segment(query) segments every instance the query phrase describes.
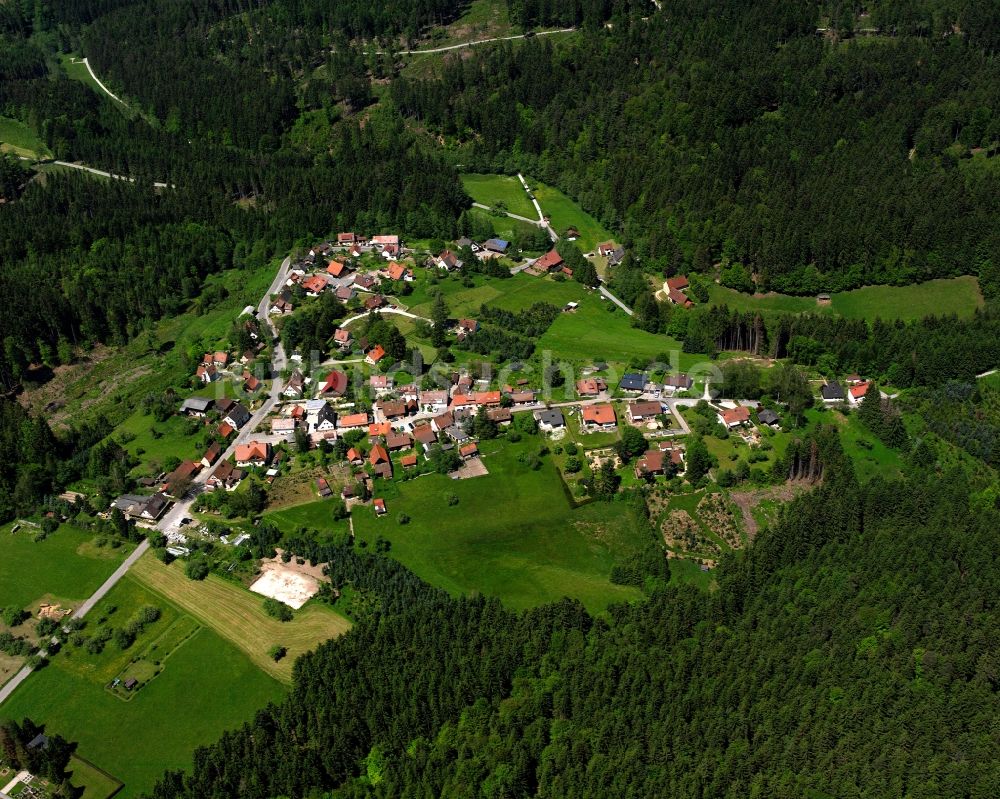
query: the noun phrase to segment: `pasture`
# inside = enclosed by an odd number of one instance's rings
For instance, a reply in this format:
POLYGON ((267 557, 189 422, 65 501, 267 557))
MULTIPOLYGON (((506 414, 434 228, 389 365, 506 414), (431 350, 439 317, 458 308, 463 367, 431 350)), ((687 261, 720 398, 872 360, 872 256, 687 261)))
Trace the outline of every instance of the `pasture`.
POLYGON ((8 152, 31 159, 51 157, 51 153, 44 143, 29 126, 19 121, 6 117, 0 116, 0 152, 8 152))
POLYGON ((601 242, 615 238, 599 221, 585 211, 574 201, 557 189, 526 177, 529 187, 533 190, 545 216, 549 218, 551 226, 560 237, 569 226, 576 227, 581 235, 575 243, 584 252, 590 252, 601 242))
POLYGON ((609 583, 612 564, 642 545, 641 535, 621 523, 621 510, 600 502, 571 510, 551 457, 545 455, 536 471, 519 458, 537 452, 541 440, 530 436, 520 443, 484 442, 481 447, 489 476, 457 481, 437 474, 392 484, 376 483, 375 495, 386 498, 389 513, 378 519, 370 507, 357 507, 352 514, 357 539, 372 545, 379 536, 391 542, 390 554, 422 578, 455 594, 481 593, 498 597, 512 608, 523 609, 570 596, 580 600, 593 612, 601 612, 609 603, 639 598, 638 590, 609 583), (402 526, 396 520, 401 511, 411 518, 402 526), (458 499, 450 505, 449 494, 458 499))
POLYGON ((38 530, 22 525, 18 533, 10 534, 12 523, 0 527, 0 607, 14 605, 25 608, 47 594, 64 601, 80 601, 90 596, 124 559, 132 547, 124 546, 118 549, 92 547, 93 534, 66 524, 37 544, 33 539, 38 530))
POLYGON ((537 219, 537 214, 531 201, 516 175, 470 174, 462 174, 460 178, 465 190, 474 201, 494 208, 500 202, 509 212, 532 219, 537 219))
POLYGON ((350 627, 350 623, 327 606, 317 603, 311 604, 296 612, 294 621, 283 623, 267 615, 262 609, 262 598, 213 574, 203 581, 192 581, 184 575, 184 563, 179 561, 167 567, 149 553, 136 563, 130 574, 144 586, 167 599, 240 649, 256 666, 275 679, 290 684, 293 663, 298 656, 313 649, 319 644, 345 633, 350 627), (268 656, 268 650, 275 644, 287 647, 287 656, 277 662, 268 656))
POLYGON ((190 769, 194 748, 217 740, 221 733, 251 719, 256 710, 284 696, 282 684, 262 672, 232 644, 208 629, 203 629, 176 650, 163 672, 126 703, 105 689, 101 682, 65 667, 59 656, 46 668, 31 676, 0 708, 0 719, 20 719, 27 716, 80 745, 77 753, 126 784, 120 796, 129 799, 150 791, 165 769, 190 769))
POLYGON ((970 276, 934 280, 907 286, 868 286, 854 290, 832 294, 829 306, 819 306, 815 298, 771 293, 759 295, 750 295, 714 284, 709 286, 711 304, 746 311, 801 313, 809 312, 832 313, 853 319, 917 320, 929 315, 944 315, 955 314, 961 317, 970 317, 983 302, 977 278, 970 276))

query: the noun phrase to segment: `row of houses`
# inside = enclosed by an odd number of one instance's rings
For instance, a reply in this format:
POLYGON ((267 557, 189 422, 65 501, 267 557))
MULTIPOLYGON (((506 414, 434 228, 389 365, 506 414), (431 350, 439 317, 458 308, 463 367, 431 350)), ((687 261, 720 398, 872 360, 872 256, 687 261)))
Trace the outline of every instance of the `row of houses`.
POLYGON ((845 402, 852 406, 858 405, 866 396, 871 383, 862 379, 856 374, 846 376, 845 380, 847 391, 838 381, 829 381, 823 384, 820 390, 821 398, 825 404, 837 405, 845 402))

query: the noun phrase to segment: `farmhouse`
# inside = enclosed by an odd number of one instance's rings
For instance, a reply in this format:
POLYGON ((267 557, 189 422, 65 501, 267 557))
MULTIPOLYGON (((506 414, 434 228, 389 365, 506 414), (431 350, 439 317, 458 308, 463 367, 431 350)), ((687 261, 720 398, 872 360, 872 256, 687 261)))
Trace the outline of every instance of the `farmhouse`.
POLYGON ((663 412, 661 404, 656 401, 639 401, 628 404, 628 414, 630 421, 634 423, 654 419, 663 412))
POLYGON ((355 244, 357 240, 357 235, 353 232, 342 232, 337 235, 338 245, 347 246, 355 244))
POLYGON ((361 412, 342 416, 338 419, 337 426, 338 430, 342 432, 357 429, 366 429, 369 423, 369 418, 367 412, 361 412))
POLYGON ((164 485, 167 493, 171 496, 177 496, 178 492, 185 494, 188 482, 197 474, 201 467, 201 464, 189 460, 183 462, 179 465, 169 474, 165 478, 164 485))
POLYGON ((431 425, 436 432, 441 432, 449 427, 453 426, 455 422, 455 418, 452 411, 446 411, 431 419, 431 425))
POLYGON ((522 406, 535 404, 535 395, 533 391, 528 390, 526 391, 514 391, 509 394, 510 399, 514 406, 522 406))
POLYGON ((222 448, 218 442, 212 442, 206 450, 201 460, 201 466, 207 468, 214 464, 221 454, 222 448))
POLYGON ((442 412, 447 408, 449 401, 449 395, 447 391, 441 390, 430 390, 420 392, 419 398, 420 410, 424 413, 432 413, 437 414, 442 412))
POLYGON ((330 405, 324 402, 317 412, 313 426, 314 432, 326 432, 336 429, 336 413, 330 405))
POLYGON ((537 270, 548 272, 552 272, 557 271, 563 267, 564 260, 557 250, 553 248, 536 260, 534 265, 537 270))
POLYGON ((459 338, 462 339, 467 336, 476 333, 479 329, 478 321, 473 319, 460 319, 456 326, 456 332, 459 338))
POLYGON ((463 268, 463 262, 450 250, 444 250, 441 254, 437 256, 435 263, 438 268, 448 271, 454 271, 463 268))
POLYGON ((382 413, 386 420, 396 419, 406 415, 406 404, 401 401, 384 401, 376 404, 377 409, 382 413))
POLYGON ((425 451, 431 446, 437 442, 437 435, 434 430, 430 425, 425 424, 413 427, 413 438, 424 447, 425 451))
POLYGON ((412 445, 412 439, 407 433, 391 433, 385 437, 385 443, 386 449, 390 452, 395 452, 401 450, 410 448, 412 445))
POLYGON ((607 263, 608 267, 614 267, 621 263, 624 259, 625 255, 625 251, 623 247, 616 247, 608 257, 608 261, 607 263))
POLYGON ((582 407, 582 424, 602 429, 611 429, 615 428, 617 424, 617 420, 614 408, 611 404, 600 404, 582 407))
POLYGON ((498 424, 505 425, 510 424, 513 418, 510 408, 499 407, 487 410, 487 418, 492 421, 498 424))
POLYGON ((763 409, 758 414, 758 421, 762 424, 770 426, 777 426, 780 421, 780 417, 775 411, 768 409, 763 409))
POLYGON ((254 466, 259 467, 266 465, 271 459, 272 452, 270 443, 256 441, 252 441, 245 444, 237 445, 235 452, 235 458, 237 466, 242 467, 254 466))
POLYGON ((724 409, 717 414, 719 422, 728 429, 730 429, 747 424, 750 420, 750 410, 742 406, 730 409, 724 409))
POLYGON ((669 289, 667 293, 667 297, 670 302, 676 305, 687 308, 692 307, 693 305, 692 301, 685 295, 681 292, 675 289, 669 289))
POLYGON ((608 241, 598 244, 596 250, 598 255, 602 257, 610 257, 618 245, 612 241, 608 241))
POLYGON ((196 370, 196 376, 200 379, 202 383, 207 384, 215 381, 220 376, 217 369, 213 364, 206 365, 202 364, 196 370))
POLYGON ((501 403, 501 391, 485 391, 483 392, 477 392, 474 396, 475 403, 480 406, 493 407, 498 407, 501 403))
POLYGON ((371 245, 378 250, 383 251, 388 247, 399 247, 399 235, 378 235, 371 238, 371 245))
POLYGON ((497 238, 492 238, 484 242, 483 249, 490 253, 501 254, 505 254, 509 246, 509 241, 497 238))
POLYGON ((295 432, 296 426, 296 421, 291 418, 276 418, 271 420, 271 430, 272 434, 281 435, 287 435, 295 432))
POLYGON ((689 287, 689 280, 684 276, 676 276, 667 279, 666 284, 669 290, 670 289, 678 291, 683 291, 689 287))
POLYGON ((234 489, 244 477, 244 472, 240 469, 235 469, 229 461, 222 461, 205 483, 209 490, 213 490, 220 487, 230 490, 234 489))
POLYGON ((213 399, 204 397, 192 397, 185 400, 180 408, 181 412, 190 416, 203 417, 213 407, 213 399))

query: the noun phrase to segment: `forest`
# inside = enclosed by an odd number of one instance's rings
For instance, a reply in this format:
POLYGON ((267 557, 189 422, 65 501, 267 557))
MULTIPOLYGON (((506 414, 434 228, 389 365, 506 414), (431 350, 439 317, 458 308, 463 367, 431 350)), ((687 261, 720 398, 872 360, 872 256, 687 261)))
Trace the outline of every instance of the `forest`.
POLYGON ((962 472, 921 470, 905 480, 858 483, 834 436, 821 440, 824 482, 792 503, 750 549, 727 557, 715 594, 688 587, 657 590, 642 604, 613 607, 608 618, 593 619, 570 600, 516 616, 488 599, 453 599, 421 583, 387 558, 344 550, 309 553, 331 561, 331 580, 374 597, 375 617, 297 663, 292 695, 197 754, 192 773, 167 773, 152 797, 319 795, 334 797, 501 796, 768 796, 989 797, 1000 789, 997 744, 989 729, 998 710, 997 609, 989 598, 999 577, 991 543, 1000 518, 995 508, 970 514, 970 492, 962 472))

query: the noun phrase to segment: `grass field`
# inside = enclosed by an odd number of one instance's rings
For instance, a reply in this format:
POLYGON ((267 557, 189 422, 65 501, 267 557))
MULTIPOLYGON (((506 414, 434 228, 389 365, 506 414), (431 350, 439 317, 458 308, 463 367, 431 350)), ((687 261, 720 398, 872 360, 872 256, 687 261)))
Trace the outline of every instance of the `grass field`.
POLYGON ((604 226, 593 217, 581 209, 579 205, 557 189, 526 178, 536 197, 545 216, 549 218, 551 226, 560 237, 569 226, 576 227, 580 234, 576 243, 584 253, 594 249, 598 243, 615 238, 604 226))
POLYGON ((203 581, 192 581, 185 576, 182 561, 167 567, 150 554, 137 561, 130 573, 146 587, 163 596, 242 650, 255 665, 272 677, 287 683, 291 680, 292 665, 297 656, 313 649, 320 643, 344 633, 351 627, 348 621, 328 607, 318 604, 311 604, 296 612, 293 622, 283 623, 265 614, 262 608, 263 598, 214 575, 203 581), (286 646, 288 655, 277 663, 266 654, 273 644, 286 646))
POLYGON ((752 296, 713 284, 710 285, 710 302, 716 305, 725 304, 734 309, 792 313, 813 312, 837 313, 847 318, 915 320, 930 315, 956 314, 968 318, 983 302, 976 277, 965 276, 956 278, 933 280, 909 286, 869 286, 850 291, 832 294, 830 306, 818 306, 815 298, 775 294, 752 296))
MULTIPOLYGON (((492 228, 495 236, 508 240, 525 239, 527 235, 537 232, 538 228, 530 223, 521 220, 517 220, 507 216, 496 216, 482 209, 470 208, 467 213, 487 221, 492 228)), ((536 218, 532 207, 532 213, 528 214, 528 218, 536 218)))
POLYGON ((520 453, 537 451, 540 439, 529 437, 517 444, 486 442, 482 447, 489 476, 457 481, 438 474, 392 485, 388 492, 383 484, 376 484, 376 496, 386 496, 389 514, 377 519, 369 507, 356 508, 353 518, 357 538, 372 543, 379 535, 392 542, 391 554, 424 579, 455 594, 480 593, 497 596, 513 609, 527 608, 567 596, 578 598, 592 611, 599 612, 610 603, 639 597, 637 590, 611 584, 608 578, 615 560, 643 544, 621 519, 621 510, 599 502, 571 511, 550 456, 536 472, 518 460, 520 453), (398 525, 396 516, 403 511, 411 518, 407 525, 398 525), (444 496, 455 494, 458 503, 450 506, 444 496))
POLYGON ((332 517, 333 501, 328 499, 314 501, 266 512, 265 519, 272 522, 283 532, 293 532, 300 527, 312 528, 324 532, 328 531, 341 533, 348 531, 349 527, 347 520, 334 521, 332 517))
POLYGON ((141 690, 131 702, 123 702, 106 690, 99 681, 64 668, 57 657, 50 666, 31 676, 0 708, 0 719, 20 719, 27 716, 80 745, 77 753, 126 783, 120 796, 129 799, 149 791, 165 769, 182 769, 191 767, 193 749, 217 740, 222 732, 250 720, 257 709, 284 696, 283 686, 256 667, 236 647, 209 629, 203 629, 175 651, 163 673, 141 690))
POLYGON ((123 433, 136 437, 124 445, 126 450, 137 457, 140 463, 134 470, 137 474, 156 470, 155 465, 161 466, 169 457, 176 457, 182 460, 190 459, 199 460, 202 453, 198 443, 204 436, 207 429, 198 420, 178 415, 173 415, 163 422, 157 422, 152 415, 147 415, 138 410, 117 427, 112 437, 116 437, 123 433))
POLYGON ((0 116, 0 152, 8 152, 28 158, 46 158, 51 157, 51 153, 42 140, 25 124, 16 120, 0 116))
POLYGON ((537 214, 532 203, 516 175, 464 174, 460 176, 464 188, 474 201, 493 207, 501 201, 509 212, 532 219, 537 219, 537 214))
POLYGON ((71 757, 68 769, 70 785, 83 791, 77 799, 107 799, 118 791, 121 786, 120 782, 91 764, 74 755, 71 757))
POLYGON ((11 523, 0 528, 0 607, 13 605, 25 607, 47 594, 62 600, 80 601, 90 596, 124 559, 131 548, 125 546, 115 550, 90 546, 94 535, 65 524, 54 533, 36 544, 32 539, 37 530, 23 525, 16 534, 10 535, 11 523))

